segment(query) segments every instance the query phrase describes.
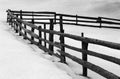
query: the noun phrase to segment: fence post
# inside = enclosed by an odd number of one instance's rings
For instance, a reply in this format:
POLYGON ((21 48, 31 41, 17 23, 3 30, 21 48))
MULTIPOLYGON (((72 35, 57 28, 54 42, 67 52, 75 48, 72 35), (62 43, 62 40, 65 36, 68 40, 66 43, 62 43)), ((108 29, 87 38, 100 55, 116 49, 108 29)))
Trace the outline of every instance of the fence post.
MULTIPOLYGON (((35 41, 34 40, 34 37, 32 36, 31 35, 31 40, 35 41)), ((32 18, 32 24, 34 24, 34 18, 32 18)), ((31 30, 34 34, 34 28, 31 28, 31 30)), ((32 41, 31 44, 33 44, 32 41)))
MULTIPOLYGON (((25 35, 23 39, 26 39, 27 35, 26 31, 24 31, 24 35, 25 35)), ((24 28, 27 29, 26 25, 24 25, 24 28)))
POLYGON ((54 15, 54 22, 56 25, 56 12, 54 15))
MULTIPOLYGON (((13 26, 13 17, 10 18, 10 24, 12 28, 13 26)), ((13 14, 13 12, 10 13, 13 14)))
MULTIPOLYGON (((20 10, 20 18, 22 21, 22 10, 20 10)), ((22 28, 21 29, 22 24, 20 21, 20 25, 21 25, 20 27, 19 25, 19 29, 21 32, 22 28)), ((21 33, 19 33, 19 36, 21 36, 21 33)))
MULTIPOLYGON (((50 30, 53 30, 54 28, 53 19, 50 19, 50 30)), ((54 35, 50 33, 49 36, 49 41, 52 42, 54 41, 54 35)), ((53 45, 49 44, 49 50, 53 52, 54 52, 54 48, 53 45)), ((52 53, 48 53, 51 55, 52 55, 52 53)))
MULTIPOLYGON (((60 32, 63 33, 64 33, 63 24, 62 18, 63 19, 61 15, 60 17, 60 32)), ((59 60, 63 63, 66 63, 66 59, 64 54, 61 53, 61 60, 59 60)), ((60 43, 63 44, 65 43, 64 36, 61 35, 60 38, 60 43)), ((65 52, 65 47, 63 46, 61 46, 61 51, 65 52)))
MULTIPOLYGON (((38 28, 39 34, 39 38, 42 38, 41 27, 40 25, 38 28)), ((40 45, 42 45, 42 41, 39 39, 38 47, 40 45)))
MULTIPOLYGON (((46 41, 46 32, 44 32, 44 38, 46 41)), ((44 40, 44 47, 46 47, 46 42, 44 40)), ((44 28, 46 31, 46 24, 44 24, 44 28)))
POLYGON ((20 19, 23 19, 22 14, 22 10, 20 10, 20 19))
MULTIPOLYGON (((12 25, 15 32, 15 26, 16 28, 15 23, 15 19, 13 17, 12 21, 12 25)), ((11 13, 14 15, 14 12, 11 13)))
POLYGON ((78 18, 76 14, 76 26, 78 23, 78 18))
MULTIPOLYGON (((11 25, 11 19, 12 19, 10 15, 9 14, 8 21, 9 25, 11 25)), ((11 10, 7 10, 10 12, 11 12, 11 10)))
MULTIPOLYGON (((88 48, 88 43, 84 42, 82 42, 82 50, 87 50, 88 48)), ((87 59, 87 54, 83 52, 82 55, 82 60, 87 61, 88 57, 87 59)), ((87 76, 87 67, 84 67, 83 65, 83 76, 87 76)), ((84 37, 84 33, 81 33, 81 36, 84 37)))
POLYGON ((14 31, 16 31, 16 27, 15 20, 13 22, 14 31))
POLYGON ((100 24, 100 28, 102 28, 102 18, 100 17, 98 17, 98 21, 100 24))
MULTIPOLYGON (((18 24, 16 23, 16 33, 18 33, 18 24)), ((18 19, 18 14, 16 16, 18 19)), ((17 20, 16 18, 16 22, 18 22, 17 20)))

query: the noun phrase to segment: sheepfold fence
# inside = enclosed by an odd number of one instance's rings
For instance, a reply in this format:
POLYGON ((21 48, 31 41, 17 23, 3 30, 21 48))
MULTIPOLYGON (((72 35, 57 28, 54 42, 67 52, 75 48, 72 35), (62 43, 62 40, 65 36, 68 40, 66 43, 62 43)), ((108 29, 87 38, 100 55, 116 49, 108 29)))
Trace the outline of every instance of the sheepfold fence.
POLYGON ((28 40, 33 44, 37 45, 38 47, 46 52, 48 52, 48 54, 57 56, 60 60, 62 63, 67 63, 66 57, 71 59, 77 63, 83 66, 83 76, 87 76, 88 75, 88 71, 87 70, 89 69, 108 79, 120 79, 120 77, 117 75, 103 68, 88 61, 88 55, 103 59, 110 62, 120 65, 120 59, 115 57, 106 55, 89 50, 88 49, 88 45, 90 44, 102 46, 117 50, 120 50, 120 44, 106 41, 95 39, 84 37, 84 35, 82 32, 81 36, 74 35, 66 33, 64 33, 63 25, 65 24, 72 25, 87 26, 92 27, 96 27, 103 28, 101 27, 108 28, 114 28, 119 29, 119 27, 115 26, 110 26, 104 25, 103 27, 103 24, 108 24, 118 25, 120 24, 119 22, 120 20, 116 19, 101 17, 95 18, 97 17, 88 17, 75 15, 59 14, 58 14, 54 12, 41 12, 25 11, 19 10, 21 11, 14 11, 9 9, 8 11, 7 9, 7 21, 15 31, 17 33, 25 39, 28 40), (65 38, 74 39, 72 40, 80 41, 81 43, 81 48, 72 46, 65 43, 65 38), (65 51, 65 47, 66 48, 82 53, 82 59, 79 58, 70 54, 65 51), (59 23, 60 29, 59 31, 55 31, 54 29, 54 25, 59 23), (56 35, 60 37, 59 41, 55 41, 55 40, 54 36, 56 35), (55 51, 54 47, 57 47, 59 53, 55 53, 55 51), (110 21, 105 21, 101 19, 106 19, 110 21), (49 29, 46 28, 47 24, 49 27, 49 29), (40 24, 39 26, 36 24, 40 24), (94 25, 97 24, 99 25, 94 25), (43 25, 44 27, 41 26, 43 25), (68 18, 65 18, 66 17, 68 18), (89 24, 90 23, 92 24, 89 24))

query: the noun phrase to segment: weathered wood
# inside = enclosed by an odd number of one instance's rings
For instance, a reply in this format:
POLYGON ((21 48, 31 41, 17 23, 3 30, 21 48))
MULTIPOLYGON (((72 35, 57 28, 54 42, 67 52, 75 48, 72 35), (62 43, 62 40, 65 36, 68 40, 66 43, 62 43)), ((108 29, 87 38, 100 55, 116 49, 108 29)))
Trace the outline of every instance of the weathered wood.
MULTIPOLYGON (((34 37, 32 36, 31 35, 31 40, 35 41, 34 40, 34 37)), ((31 28, 31 30, 34 34, 34 28, 31 28)), ((34 17, 32 20, 32 24, 34 24, 34 17)), ((31 43, 32 45, 32 42, 31 43)))
MULTIPOLYGON (((95 21, 97 21, 99 17, 92 17, 82 16, 71 15, 65 14, 57 14, 54 12, 34 12, 34 15, 37 16, 44 16, 44 14, 46 18, 47 17, 50 15, 51 16, 52 16, 54 20, 57 20, 59 19, 56 19, 55 15, 56 16, 61 16, 70 18, 74 18, 72 19, 74 20, 70 19, 64 19, 62 20, 69 21, 69 24, 68 22, 64 22, 64 24, 76 25, 76 22, 75 21, 74 19, 76 18, 83 19, 81 20, 77 20, 80 22, 85 22, 88 24, 77 24, 79 26, 84 26, 93 27, 97 27, 97 28, 101 26, 101 24, 108 24, 109 26, 109 24, 120 25, 120 23, 118 22, 113 22, 116 21, 120 21, 119 19, 108 18, 104 17, 100 17, 101 18, 109 21, 101 21, 100 26, 94 25, 95 24, 90 25, 89 23, 93 23, 98 24, 100 23, 95 21), (70 23, 70 21, 73 21, 75 22, 75 23, 70 23), (38 14, 42 14, 43 15, 38 15, 38 14), (46 16, 45 14, 49 15, 48 16, 46 16)), ((34 11, 24 11, 26 12, 22 11, 22 16, 27 15, 25 16, 29 15, 27 16, 32 16, 32 12, 34 11)), ((20 11, 12 11, 10 12, 14 12, 14 15, 20 15, 20 11), (17 14, 15 13, 17 12, 17 14)), ((104 26, 106 27, 103 28, 109 28, 109 27, 112 28, 110 26, 108 27, 104 26)), ((119 27, 115 27, 115 29, 119 29, 119 27)), ((36 24, 41 24, 38 22, 36 22, 36 24)), ((46 22, 41 22, 43 24, 46 22)), ((56 25, 56 21, 54 22, 56 25)), ((47 24, 49 24, 48 22, 47 24)))
POLYGON ((15 21, 14 19, 13 28, 14 26, 14 30, 16 33, 16 26, 15 21))
MULTIPOLYGON (((33 37, 37 39, 39 38, 39 36, 30 30, 29 30, 22 26, 20 26, 25 32, 29 34, 33 37)), ((26 38, 27 36, 23 33, 26 38)), ((19 25, 20 25, 20 23, 16 23, 19 25)), ((20 33, 20 30, 19 31, 20 33)))
MULTIPOLYGON (((91 19, 96 20, 97 18, 96 17, 92 17, 82 16, 78 16, 78 18, 89 19, 91 19)), ((67 17, 76 17, 76 15, 72 15, 64 14, 59 14, 57 13, 56 15, 62 16, 60 15, 67 17)))
MULTIPOLYGON (((30 31, 32 30, 25 29, 22 25, 21 27, 25 32, 29 34, 33 37, 37 39, 39 39, 39 36, 33 32, 30 31)), ((24 35, 26 36, 25 33, 24 35)), ((31 38, 31 40, 32 40, 32 39, 31 38)), ((34 41, 34 40, 33 39, 33 41, 34 41)))
MULTIPOLYGON (((39 36, 39 38, 42 38, 42 32, 41 31, 42 27, 40 25, 38 28, 39 36)), ((42 41, 39 39, 38 47, 40 45, 42 45, 42 41)))
MULTIPOLYGON (((18 24, 17 24, 18 21, 17 18, 15 22, 17 22, 15 23, 16 25, 16 33, 18 33, 18 24)), ((18 15, 15 16, 18 18, 18 15)))
MULTIPOLYGON (((25 34, 24 39, 26 39, 27 35, 26 31, 24 30, 24 36, 25 34)), ((24 25, 24 29, 28 29, 27 28, 26 25, 24 25)))
MULTIPOLYGON (((34 20, 44 20, 55 19, 52 17, 50 18, 34 18, 34 20)), ((33 18, 23 18, 23 20, 31 20, 33 18)))
POLYGON ((22 19, 22 10, 20 10, 20 19, 22 19))
MULTIPOLYGON (((88 50, 88 43, 82 42, 82 50, 88 50)), ((88 57, 87 59, 87 54, 83 52, 82 55, 82 59, 83 61, 87 61, 88 57)), ((87 76, 88 71, 87 73, 87 67, 84 67, 83 65, 83 76, 87 76)), ((81 33, 81 36, 84 37, 84 33, 81 33)))
POLYGON ((15 24, 16 28, 15 32, 18 33, 18 26, 15 20, 15 24))
MULTIPOLYGON (((22 13, 32 13, 33 12, 37 14, 37 13, 40 14, 55 14, 55 12, 44 11, 40 12, 30 11, 22 11, 22 13)), ((12 10, 11 12, 18 13, 19 15, 20 11, 18 11, 12 10)))
MULTIPOLYGON (((30 27, 38 30, 38 27, 36 25, 29 23, 25 21, 23 21, 21 20, 22 23, 28 25, 30 27)), ((35 22, 34 21, 34 23, 35 23, 35 22)))
MULTIPOLYGON (((43 17, 54 17, 54 15, 49 15, 51 14, 47 15, 43 14, 39 15, 41 14, 37 15, 39 14, 35 15, 34 13, 34 16, 43 17)), ((32 16, 32 14, 22 14, 22 16, 32 16)), ((22 13, 23 13, 23 12, 22 11, 22 13)), ((18 13, 18 15, 19 15, 19 14, 18 13)))
MULTIPOLYGON (((77 26, 82 26, 91 27, 98 28, 99 26, 99 25, 87 24, 78 23, 77 26)), ((63 24, 70 25, 76 25, 76 23, 67 22, 63 22, 63 24)))
POLYGON ((54 15, 54 22, 56 25, 56 12, 54 15))
POLYGON ((9 12, 10 16, 17 20, 17 21, 21 22, 26 25, 30 26, 32 28, 37 29, 39 28, 35 25, 22 20, 17 17, 16 17, 9 12))
MULTIPOLYGON (((48 40, 42 39, 44 38, 39 38, 39 40, 43 41, 51 45, 53 45, 60 48, 60 45, 57 44, 53 42, 51 42, 48 40)), ((45 46, 44 45, 44 47, 45 47, 45 46)), ((46 48, 47 48, 47 47, 46 46, 46 48)))
MULTIPOLYGON (((22 21, 22 10, 20 10, 20 18, 22 21)), ((19 25, 19 30, 21 31, 22 30, 20 26, 19 25)), ((22 27, 22 22, 20 21, 19 21, 21 25, 22 27)), ((21 36, 21 34, 19 31, 19 36, 21 36)))
POLYGON ((19 34, 19 36, 22 36, 21 31, 22 30, 21 25, 22 27, 21 21, 20 23, 17 19, 16 23, 17 25, 17 31, 19 34), (19 31, 18 32, 18 30, 19 30, 19 31))
MULTIPOLYGON (((20 31, 23 30, 21 28, 22 24, 20 21, 21 26, 18 26, 20 31)), ((22 32, 19 32, 19 36, 22 36, 21 33, 22 32)))
MULTIPOLYGON (((64 33, 63 24, 63 20, 61 19, 63 19, 61 15, 60 18, 60 32, 63 33, 64 33)), ((59 60, 63 63, 66 63, 66 59, 64 54, 60 53, 61 55, 61 60, 59 60)), ((60 43, 64 44, 65 43, 64 36, 60 35, 60 43)), ((65 47, 63 46, 61 46, 61 51, 65 51, 65 47)))
MULTIPOLYGON (((50 22, 33 22, 36 24, 50 24, 50 22)), ((28 21, 26 22, 30 23, 32 22, 28 21)))
POLYGON ((78 18, 76 14, 76 26, 78 23, 78 18))
POLYGON ((82 41, 88 43, 90 43, 104 46, 111 48, 120 50, 120 44, 119 43, 115 43, 101 40, 95 39, 84 37, 82 37, 75 35, 65 33, 61 33, 58 31, 54 31, 41 29, 41 31, 48 33, 49 33, 65 36, 63 37, 67 37, 75 40, 82 41))
POLYGON ((80 64, 86 67, 95 72, 104 77, 108 79, 120 79, 120 77, 119 77, 116 75, 98 66, 86 61, 83 61, 83 60, 69 54, 63 51, 58 50, 58 52, 62 53, 67 57, 80 64))
MULTIPOLYGON (((53 19, 50 19, 50 30, 52 31, 54 28, 53 19)), ((54 35, 50 33, 49 34, 49 41, 53 42, 54 40, 54 35)), ((49 43, 49 50, 54 52, 54 48, 52 44, 51 46, 49 43)), ((48 53, 51 55, 52 55, 52 53, 48 53)))
POLYGON ((56 46, 58 44, 59 49, 62 45, 63 46, 72 50, 73 50, 77 51, 81 53, 85 53, 89 55, 93 56, 104 59, 104 60, 108 60, 109 61, 117 64, 120 65, 120 59, 118 58, 117 58, 110 56, 102 54, 88 50, 83 50, 80 48, 75 47, 65 44, 60 44, 59 42, 55 42, 56 46))
MULTIPOLYGON (((78 22, 89 23, 97 23, 97 22, 93 20, 89 21, 91 20, 78 20, 77 16, 76 19, 77 20, 71 19, 63 19, 63 21, 72 22, 76 22, 73 24, 78 24, 78 22)), ((58 18, 57 20, 59 20, 58 18)), ((86 25, 87 25, 87 24, 86 23, 86 25)))
MULTIPOLYGON (((76 25, 76 24, 81 26, 99 27, 92 23, 96 23, 96 24, 100 23, 100 27, 99 25, 100 28, 101 26, 105 28, 113 28, 113 25, 112 27, 106 26, 102 26, 101 24, 109 24, 120 25, 120 23, 114 21, 119 21, 119 20, 108 18, 103 18, 89 17, 79 16, 63 14, 57 14, 49 15, 49 12, 47 15, 40 13, 40 15, 36 14, 33 14, 33 12, 29 13, 28 11, 28 14, 22 11, 22 10, 15 13, 16 12, 11 12, 9 9, 8 12, 7 16, 8 15, 7 19, 9 23, 12 27, 13 25, 14 30, 18 31, 20 35, 31 41, 32 43, 36 45, 42 49, 46 51, 51 55, 57 55, 55 54, 54 53, 54 46, 61 48, 61 50, 59 50, 61 56, 59 56, 61 60, 61 61, 65 63, 66 61, 65 57, 67 57, 80 64, 83 65, 83 75, 86 76, 87 76, 87 68, 91 69, 92 71, 96 72, 106 78, 111 79, 120 79, 118 76, 113 74, 102 68, 91 63, 87 62, 87 55, 89 55, 101 58, 117 64, 120 65, 120 59, 114 57, 101 54, 88 50, 88 43, 99 45, 111 48, 120 50, 120 44, 106 41, 84 37, 82 34, 82 36, 78 36, 65 33, 64 34, 63 24, 67 24, 76 25), (53 16, 54 20, 52 19, 50 19, 50 23, 40 22, 37 23, 43 23, 44 25, 44 29, 40 28, 42 27, 36 27, 38 26, 34 25, 35 22, 33 21, 29 23, 25 21, 21 20, 24 18, 21 16, 30 16, 28 15, 37 16, 42 16, 46 17, 53 16), (71 46, 65 44, 64 40, 65 37, 80 41, 82 41, 82 49, 71 46), (65 52, 65 47, 82 53, 82 60, 65 52), (60 23, 60 32, 58 31, 53 31, 54 25, 54 23, 60 23), (54 41, 54 34, 60 35, 60 42, 59 44, 55 42, 54 41), (48 30, 45 28, 46 24, 50 24, 50 30, 48 30), (39 35, 38 36, 35 32, 34 34, 34 29, 37 29, 39 31, 39 35), (46 33, 49 33, 49 40, 46 40, 46 33), (33 39, 35 38, 39 40, 39 46, 37 42, 33 39), (29 30, 25 27, 28 26, 32 28, 33 29, 29 30), (27 37, 26 33, 27 33, 32 36, 30 37, 32 38, 27 37), (48 43, 49 45, 49 47, 48 50, 45 44, 48 43), (67 18, 73 18, 71 19, 63 19, 62 16, 67 18), (42 33, 40 32, 44 32, 44 38, 42 38, 42 33), (80 24, 81 21, 81 23, 85 22, 89 24, 80 24), (60 19, 57 19, 56 16, 60 16, 60 19), (16 16, 16 15, 20 15, 20 19, 16 16), (44 46, 42 46, 42 45, 42 40, 44 43, 44 46), (61 22, 56 22, 56 20, 58 20, 61 22), (115 20, 113 21, 107 21, 109 20, 115 20), (72 21, 76 23, 71 23, 72 21), (17 26, 19 26, 19 30, 18 28, 17 26), (24 33, 22 32, 23 30, 24 32, 24 33), (100 20, 103 19, 105 20, 100 20), (80 19, 82 20, 79 20, 80 19), (34 24, 31 24, 32 23, 34 24)), ((46 20, 49 18, 40 18, 46 20)), ((116 26, 115 28, 117 28, 116 26)))
MULTIPOLYGON (((44 38, 46 41, 46 32, 44 32, 44 38)), ((46 31, 46 24, 44 24, 44 28, 46 31)), ((44 40, 44 45, 46 48, 46 42, 44 40)))

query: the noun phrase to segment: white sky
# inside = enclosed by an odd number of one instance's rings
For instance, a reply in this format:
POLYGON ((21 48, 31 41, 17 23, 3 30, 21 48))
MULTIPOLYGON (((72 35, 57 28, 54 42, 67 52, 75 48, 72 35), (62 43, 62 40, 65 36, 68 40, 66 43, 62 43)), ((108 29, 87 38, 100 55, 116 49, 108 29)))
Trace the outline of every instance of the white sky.
POLYGON ((120 14, 117 13, 120 13, 120 0, 0 0, 0 7, 2 7, 1 10, 5 10, 4 11, 9 8, 9 9, 26 10, 35 10, 39 11, 44 10, 44 11, 46 10, 59 12, 63 13, 63 12, 65 13, 82 15, 99 16, 108 16, 118 18, 120 17, 120 14))

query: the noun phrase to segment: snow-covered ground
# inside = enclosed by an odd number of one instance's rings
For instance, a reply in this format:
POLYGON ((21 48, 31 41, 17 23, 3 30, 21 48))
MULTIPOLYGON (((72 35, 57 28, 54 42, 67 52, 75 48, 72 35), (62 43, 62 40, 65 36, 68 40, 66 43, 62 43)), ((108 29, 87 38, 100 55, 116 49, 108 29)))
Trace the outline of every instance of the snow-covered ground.
POLYGON ((43 55, 44 52, 39 49, 35 46, 30 45, 28 41, 23 41, 22 38, 15 35, 12 30, 5 22, 6 21, 0 21, 0 53, 0 79, 72 79, 66 72, 58 68, 57 65, 54 64, 51 59, 53 58, 48 55, 43 55))
MULTIPOLYGON (((69 59, 67 59, 68 65, 68 66, 64 64, 58 62, 57 63, 58 59, 54 57, 52 57, 46 54, 41 50, 35 46, 30 44, 29 45, 29 41, 25 41, 20 37, 14 33, 8 24, 6 24, 6 16, 5 11, 8 9, 21 10, 44 11, 54 11, 60 13, 76 14, 80 15, 93 16, 104 16, 109 17, 120 18, 120 1, 118 0, 67 0, 10 0, 12 1, 6 0, 0 0, 0 8, 1 6, 0 13, 0 63, 0 79, 87 79, 84 77, 80 76, 82 73, 82 66, 76 63, 69 59)), ((81 32, 84 32, 85 36, 87 37, 99 39, 113 42, 120 43, 120 37, 119 39, 120 31, 116 29, 104 29, 84 27, 74 26, 70 26, 66 25, 65 27, 64 25, 65 32, 70 33, 77 35, 81 35, 81 32)), ((89 61, 102 67, 120 76, 120 68, 119 66, 109 62, 90 56, 88 57, 89 61)), ((120 51, 111 49, 104 47, 99 46, 90 44, 89 49, 97 52, 120 58, 120 51)), ((104 78, 97 74, 89 70, 88 72, 88 76, 93 79, 104 79, 104 78)), ((76 46, 80 46, 81 48, 81 44, 80 42, 76 42, 72 40, 67 39, 66 43, 69 44, 76 46)), ((81 54, 77 52, 67 49, 66 50, 67 52, 81 58, 81 54)))

